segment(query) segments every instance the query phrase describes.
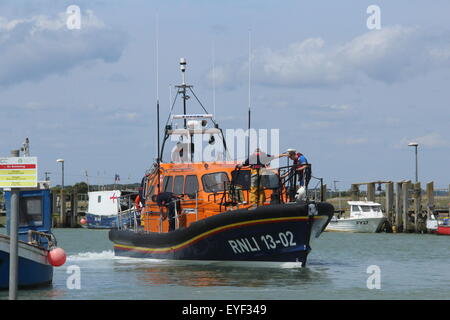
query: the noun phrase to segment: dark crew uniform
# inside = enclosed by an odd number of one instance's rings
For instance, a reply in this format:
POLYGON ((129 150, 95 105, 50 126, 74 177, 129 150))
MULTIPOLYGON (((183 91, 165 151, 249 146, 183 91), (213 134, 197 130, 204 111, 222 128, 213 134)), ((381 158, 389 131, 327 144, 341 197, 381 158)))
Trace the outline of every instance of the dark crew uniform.
POLYGON ((244 161, 243 166, 247 166, 251 168, 250 193, 250 199, 249 199, 251 203, 256 203, 259 205, 263 205, 265 201, 265 195, 264 190, 261 179, 262 175, 262 171, 265 167, 274 157, 270 155, 263 152, 256 152, 251 154, 249 158, 244 161))
POLYGON ((173 193, 171 192, 163 192, 159 194, 158 194, 156 198, 156 203, 160 206, 165 206, 168 210, 169 231, 175 230, 175 212, 177 196, 173 193))

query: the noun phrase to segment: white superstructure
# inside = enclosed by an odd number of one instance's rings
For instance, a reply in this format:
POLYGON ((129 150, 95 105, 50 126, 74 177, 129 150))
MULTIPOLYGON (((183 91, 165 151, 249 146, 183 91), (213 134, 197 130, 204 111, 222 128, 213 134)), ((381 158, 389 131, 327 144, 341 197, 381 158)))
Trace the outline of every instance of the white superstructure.
POLYGON ((118 202, 121 195, 121 190, 112 190, 110 191, 103 191, 89 192, 88 194, 89 198, 88 207, 87 213, 100 216, 106 216, 117 215, 119 211, 119 207, 118 202))

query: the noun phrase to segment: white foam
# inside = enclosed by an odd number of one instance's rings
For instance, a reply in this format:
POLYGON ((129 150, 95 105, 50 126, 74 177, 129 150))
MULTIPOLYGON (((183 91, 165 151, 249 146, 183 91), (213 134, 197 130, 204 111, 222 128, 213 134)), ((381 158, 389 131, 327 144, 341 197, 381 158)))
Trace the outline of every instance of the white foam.
POLYGON ((107 251, 97 252, 83 252, 73 255, 71 255, 67 257, 67 261, 78 261, 99 260, 110 260, 114 258, 114 251, 110 250, 105 250, 107 251))

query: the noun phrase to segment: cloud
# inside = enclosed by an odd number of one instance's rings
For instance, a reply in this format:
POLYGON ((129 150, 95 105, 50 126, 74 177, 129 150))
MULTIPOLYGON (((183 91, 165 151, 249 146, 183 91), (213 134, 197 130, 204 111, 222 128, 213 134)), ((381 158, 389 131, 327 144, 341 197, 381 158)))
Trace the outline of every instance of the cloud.
MULTIPOLYGON (((324 39, 318 37, 292 43, 287 48, 279 49, 265 48, 254 51, 252 59, 252 74, 254 82, 265 85, 288 87, 315 87, 338 86, 368 79, 389 83, 404 81, 437 68, 450 66, 450 40, 448 36, 433 34, 421 29, 401 26, 392 26, 365 33, 356 37, 345 43, 333 45, 328 45, 324 39)), ((218 67, 215 76, 217 81, 223 85, 229 83, 244 83, 248 70, 248 62, 244 59, 218 67)))
POLYGON ((67 16, 64 12, 54 17, 40 15, 29 18, 10 20, 0 16, 0 86, 8 86, 27 81, 37 81, 53 74, 62 74, 77 66, 93 61, 116 62, 120 57, 128 39, 123 32, 109 28, 95 16, 94 11, 87 10, 81 14, 81 29, 69 30, 66 25, 67 16))
POLYGON ((446 147, 450 146, 450 141, 441 136, 438 132, 433 132, 428 134, 414 138, 410 139, 405 139, 407 138, 402 139, 398 145, 398 147, 404 147, 408 145, 408 143, 413 142, 417 142, 419 145, 419 149, 422 145, 424 147, 433 148, 446 147))

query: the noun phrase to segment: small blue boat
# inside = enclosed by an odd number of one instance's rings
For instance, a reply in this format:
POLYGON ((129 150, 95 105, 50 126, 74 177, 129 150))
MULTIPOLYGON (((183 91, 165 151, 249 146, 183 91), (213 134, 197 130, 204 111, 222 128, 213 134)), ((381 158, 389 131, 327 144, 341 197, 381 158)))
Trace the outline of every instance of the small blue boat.
MULTIPOLYGON (((18 287, 33 287, 52 284, 53 274, 53 266, 49 263, 48 254, 51 249, 56 246, 56 240, 51 232, 52 220, 51 208, 52 204, 50 190, 46 189, 40 190, 33 190, 21 191, 19 197, 19 231, 18 235, 19 239, 18 250, 18 287)), ((7 220, 7 235, 0 235, 0 289, 8 289, 9 285, 10 237, 11 195, 10 191, 5 193, 7 220)))

